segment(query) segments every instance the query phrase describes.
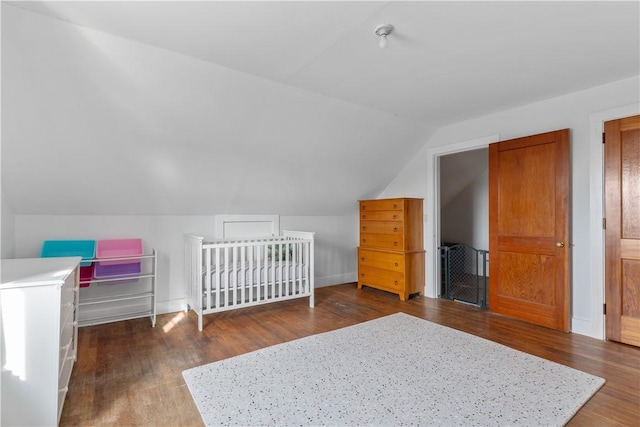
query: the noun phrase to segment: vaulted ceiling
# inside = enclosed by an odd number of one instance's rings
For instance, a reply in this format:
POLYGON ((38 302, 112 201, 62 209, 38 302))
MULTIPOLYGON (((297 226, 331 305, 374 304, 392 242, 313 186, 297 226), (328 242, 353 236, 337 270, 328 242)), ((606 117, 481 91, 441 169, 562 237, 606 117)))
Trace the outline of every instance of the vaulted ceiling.
POLYGON ((639 2, 417 2, 131 1, 85 2, 2 2, 2 189, 9 192, 17 213, 148 214, 274 213, 307 215, 351 212, 357 199, 376 196, 441 126, 640 74, 640 13, 639 2), (395 26, 387 49, 378 49, 374 28, 385 21, 395 26))

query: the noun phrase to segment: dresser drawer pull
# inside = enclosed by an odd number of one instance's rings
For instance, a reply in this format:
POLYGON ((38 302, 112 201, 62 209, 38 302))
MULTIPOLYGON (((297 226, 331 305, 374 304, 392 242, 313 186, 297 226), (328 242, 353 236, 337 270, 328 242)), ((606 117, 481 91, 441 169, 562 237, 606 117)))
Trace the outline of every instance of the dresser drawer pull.
POLYGON ((397 219, 397 215, 394 214, 392 217, 393 220, 397 219))
POLYGON ((366 219, 366 215, 362 215, 362 219, 366 219))
POLYGON ((365 243, 366 243, 366 239, 362 239, 362 242, 365 243))
POLYGON ((396 261, 395 266, 396 267, 400 266, 399 265, 396 261))
POLYGON ((364 278, 366 276, 364 275, 366 274, 362 273, 359 275, 364 278))
POLYGON ((397 232, 398 231, 397 227, 394 227, 393 230, 393 232, 397 232))
POLYGON ((363 263, 365 261, 365 257, 362 257, 361 260, 363 263))
POLYGON ((397 204, 394 204, 393 207, 393 209, 397 209, 397 204))
POLYGON ((397 246, 397 242, 395 240, 393 243, 393 246, 397 246))
POLYGON ((362 205, 361 209, 364 210, 366 209, 366 205, 362 205))
POLYGON ((366 226, 363 226, 362 229, 363 231, 366 230, 366 226))
POLYGON ((396 285, 398 285, 398 281, 396 280, 394 281, 394 285, 398 286, 396 285))

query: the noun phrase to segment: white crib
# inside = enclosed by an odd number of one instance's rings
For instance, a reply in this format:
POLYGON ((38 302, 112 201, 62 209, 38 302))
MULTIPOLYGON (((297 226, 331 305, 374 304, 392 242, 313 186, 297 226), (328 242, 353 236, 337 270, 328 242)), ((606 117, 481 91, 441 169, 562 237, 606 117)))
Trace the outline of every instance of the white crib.
POLYGON ((284 231, 281 236, 262 238, 205 242, 203 237, 185 234, 185 275, 187 308, 195 311, 198 316, 198 329, 202 331, 203 325, 202 315, 296 298, 309 297, 309 306, 314 307, 314 232, 284 231))

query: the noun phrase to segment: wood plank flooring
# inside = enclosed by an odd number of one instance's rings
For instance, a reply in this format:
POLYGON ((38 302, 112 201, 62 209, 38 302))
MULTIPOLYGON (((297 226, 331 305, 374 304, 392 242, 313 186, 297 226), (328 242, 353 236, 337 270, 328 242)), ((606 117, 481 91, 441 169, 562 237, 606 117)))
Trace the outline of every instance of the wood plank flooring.
POLYGON ((60 426, 202 426, 202 420, 180 373, 186 369, 295 339, 352 325, 400 311, 479 336, 537 356, 605 378, 607 382, 570 422, 569 426, 640 426, 640 348, 555 331, 489 313, 474 307, 449 301, 415 297, 406 302, 400 302, 397 296, 369 288, 357 290, 355 283, 316 289, 316 308, 309 308, 307 299, 289 301, 205 316, 203 333, 197 332, 197 317, 192 313, 176 313, 159 316, 157 326, 152 329, 148 318, 80 328, 78 360, 73 373, 61 420, 60 426))

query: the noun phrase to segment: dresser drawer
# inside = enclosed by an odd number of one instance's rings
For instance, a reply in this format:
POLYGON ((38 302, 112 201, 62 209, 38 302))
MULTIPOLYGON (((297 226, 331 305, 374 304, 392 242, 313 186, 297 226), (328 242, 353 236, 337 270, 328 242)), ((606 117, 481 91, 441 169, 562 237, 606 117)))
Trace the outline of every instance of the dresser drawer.
POLYGON ((404 217, 402 212, 392 211, 367 211, 360 213, 360 217, 361 221, 369 220, 374 221, 403 221, 404 217))
POLYGON ((68 389, 69 382, 75 360, 73 356, 69 355, 64 361, 62 367, 60 371, 58 383, 58 421, 61 414, 68 389))
POLYGON ((69 302, 73 303, 75 295, 74 296, 75 288, 75 282, 76 276, 75 271, 67 277, 62 285, 61 290, 60 299, 61 297, 61 305, 63 306, 69 302))
POLYGON ((361 221, 360 226, 360 232, 363 233, 381 234, 394 235, 398 235, 402 236, 404 230, 402 222, 373 221, 361 221))
POLYGON ((72 322, 63 330, 63 334, 61 336, 61 345, 59 351, 59 370, 61 371, 63 367, 64 362, 68 357, 73 355, 74 335, 74 328, 72 322))
POLYGON ((71 292, 72 298, 60 301, 60 331, 64 325, 64 323, 69 317, 69 313, 73 313, 76 308, 75 301, 73 298, 73 292, 71 292))
POLYGON ((360 238, 360 246, 366 247, 377 248, 389 249, 396 250, 402 250, 404 246, 404 235, 391 235, 379 234, 361 233, 360 238))
POLYGON ((404 199, 382 199, 383 200, 360 201, 360 212, 362 213, 370 211, 404 211, 404 199))
POLYGON ((61 335, 67 323, 72 323, 74 319, 74 312, 76 309, 73 298, 72 300, 64 302, 61 306, 60 311, 60 329, 61 335))
POLYGON ((395 291, 404 291, 404 274, 401 272, 380 269, 378 268, 360 265, 358 276, 358 282, 362 285, 369 285, 378 288, 383 288, 395 291))
POLYGON ((404 272, 405 260, 404 254, 370 250, 359 248, 358 252, 359 258, 359 267, 374 267, 386 270, 391 270, 397 272, 404 272))
POLYGON ((61 291, 61 304, 63 305, 68 302, 74 302, 75 278, 75 273, 68 276, 62 286, 61 291))

